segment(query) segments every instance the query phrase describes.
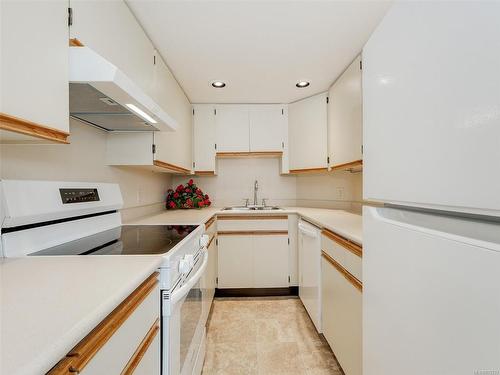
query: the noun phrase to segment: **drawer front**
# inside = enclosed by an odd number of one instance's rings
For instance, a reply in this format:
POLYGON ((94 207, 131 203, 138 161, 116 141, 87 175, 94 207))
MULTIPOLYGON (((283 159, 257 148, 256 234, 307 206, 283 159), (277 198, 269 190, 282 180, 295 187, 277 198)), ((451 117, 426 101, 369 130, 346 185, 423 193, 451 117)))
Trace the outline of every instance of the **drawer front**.
POLYGON ((78 373, 87 375, 114 374, 128 374, 127 370, 130 366, 130 361, 136 361, 138 348, 145 347, 144 342, 150 343, 159 328, 160 303, 159 292, 158 273, 154 273, 147 279, 84 338, 52 369, 46 374, 51 375, 66 375, 78 373))
MULTIPOLYGON (((131 370, 130 374, 139 375, 153 375, 160 374, 160 334, 156 334, 153 340, 145 352, 142 357, 136 368, 131 370)), ((127 373, 123 375, 128 375, 127 373)))
POLYGON ((346 375, 362 375, 362 292, 357 288, 336 268, 322 256, 321 266, 322 282, 322 313, 323 319, 322 326, 324 335, 346 375))
POLYGON ((128 319, 122 325, 87 365, 80 374, 84 375, 120 374, 134 354, 151 327, 159 317, 159 288, 156 286, 128 319))
POLYGON ((343 266, 345 269, 359 280, 362 281, 362 267, 361 248, 357 245, 343 242, 342 239, 336 240, 337 238, 332 236, 330 231, 322 231, 322 250, 326 252, 330 256, 343 266), (356 247, 360 249, 358 253, 356 247))
POLYGON ((242 231, 275 230, 288 231, 288 218, 285 214, 279 216, 240 216, 242 217, 234 216, 218 216, 217 230, 220 232, 229 231, 242 231))

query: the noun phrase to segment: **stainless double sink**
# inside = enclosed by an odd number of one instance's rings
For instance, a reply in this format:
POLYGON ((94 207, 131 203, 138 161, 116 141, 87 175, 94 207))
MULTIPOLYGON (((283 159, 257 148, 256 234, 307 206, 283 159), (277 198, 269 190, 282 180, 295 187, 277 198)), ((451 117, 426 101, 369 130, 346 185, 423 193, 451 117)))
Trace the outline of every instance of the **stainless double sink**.
POLYGON ((230 210, 239 211, 267 211, 282 210, 282 208, 274 206, 233 206, 231 207, 227 207, 223 208, 223 211, 232 211, 230 210))

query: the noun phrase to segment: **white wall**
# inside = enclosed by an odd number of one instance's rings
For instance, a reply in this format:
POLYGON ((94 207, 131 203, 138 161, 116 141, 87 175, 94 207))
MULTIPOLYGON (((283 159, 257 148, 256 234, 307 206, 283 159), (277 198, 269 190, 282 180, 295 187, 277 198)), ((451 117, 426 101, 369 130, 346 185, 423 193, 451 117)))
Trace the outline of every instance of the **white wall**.
POLYGON ((71 144, 67 145, 46 144, 42 145, 0 145, 0 178, 7 179, 30 179, 80 181, 114 182, 119 184, 124 198, 124 207, 130 209, 124 211, 124 215, 145 214, 162 208, 166 190, 170 187, 172 179, 169 174, 158 173, 129 167, 111 167, 105 165, 105 149, 106 133, 93 127, 74 120, 70 121, 71 144))
MULTIPOLYGON (((347 172, 340 172, 316 175, 279 176, 279 159, 250 158, 248 159, 219 159, 218 164, 218 175, 211 177, 192 177, 204 192, 210 195, 214 205, 219 207, 244 204, 244 197, 253 200, 253 183, 256 178, 259 182, 258 200, 260 205, 262 198, 269 198, 269 205, 318 207, 351 210, 360 213, 360 207, 362 184, 362 178, 360 173, 354 174, 347 172)), ((191 177, 175 176, 173 180, 173 187, 185 182, 191 177)))

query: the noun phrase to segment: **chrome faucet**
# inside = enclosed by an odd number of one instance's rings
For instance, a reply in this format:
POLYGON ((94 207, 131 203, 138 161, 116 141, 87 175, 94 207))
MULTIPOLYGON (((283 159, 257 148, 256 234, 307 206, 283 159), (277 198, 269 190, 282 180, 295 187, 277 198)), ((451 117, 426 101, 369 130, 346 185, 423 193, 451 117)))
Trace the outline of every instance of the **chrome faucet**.
POLYGON ((257 206, 258 202, 257 201, 258 182, 258 180, 255 180, 254 185, 254 201, 253 205, 256 206, 257 206))

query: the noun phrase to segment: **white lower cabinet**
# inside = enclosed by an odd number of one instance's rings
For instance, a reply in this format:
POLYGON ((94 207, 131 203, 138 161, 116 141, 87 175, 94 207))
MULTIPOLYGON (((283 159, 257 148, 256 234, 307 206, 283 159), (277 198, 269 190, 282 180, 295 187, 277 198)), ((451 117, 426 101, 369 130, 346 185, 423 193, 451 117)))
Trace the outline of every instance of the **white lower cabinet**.
POLYGON ((143 283, 69 352, 53 369, 49 371, 47 375, 58 375, 79 373, 85 375, 119 374, 126 375, 135 374, 160 375, 159 304, 159 282, 155 273, 143 283))
POLYGON ((288 234, 267 234, 261 235, 257 234, 247 235, 219 235, 218 240, 218 288, 222 289, 229 288, 280 288, 289 286, 289 259, 288 234))
POLYGON ((322 267, 322 323, 323 333, 346 375, 362 375, 362 293, 336 268, 323 257, 321 265, 322 267))
POLYGON ((253 288, 253 241, 251 235, 233 235, 223 236, 219 235, 218 240, 218 288, 222 289, 227 288, 253 288))
POLYGON ((254 258, 253 263, 254 268, 253 275, 254 273, 253 288, 289 287, 289 262, 288 235, 257 235, 253 237, 253 254, 254 258))
POLYGON ((322 323, 323 333, 346 375, 362 375, 362 369, 362 250, 361 246, 328 230, 323 230, 322 235, 321 283, 322 295, 322 323))
POLYGON ((160 352, 158 349, 160 346, 160 336, 158 333, 154 338, 149 347, 144 354, 138 365, 133 372, 134 375, 153 375, 160 374, 160 352))

